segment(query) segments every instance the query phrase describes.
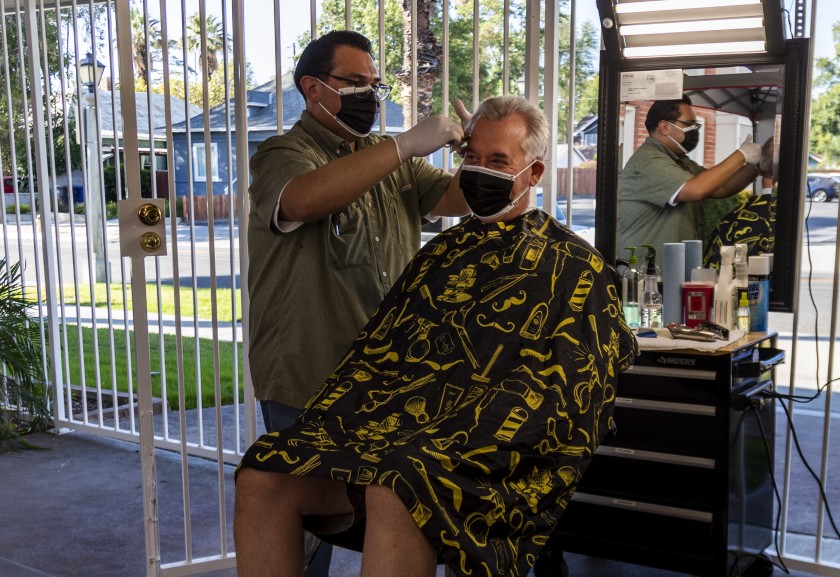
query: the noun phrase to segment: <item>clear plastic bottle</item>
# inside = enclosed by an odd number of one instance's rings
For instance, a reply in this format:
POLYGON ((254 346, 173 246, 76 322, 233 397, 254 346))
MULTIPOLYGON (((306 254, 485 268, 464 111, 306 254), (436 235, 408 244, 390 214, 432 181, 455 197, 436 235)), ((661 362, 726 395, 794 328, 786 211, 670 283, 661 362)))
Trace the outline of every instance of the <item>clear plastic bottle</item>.
POLYGON ((638 266, 638 259, 635 253, 636 247, 624 247, 631 252, 629 259, 629 265, 625 270, 622 276, 622 308, 624 315, 626 324, 632 329, 640 327, 640 317, 639 296, 641 275, 638 266))
POLYGON ((651 246, 647 256, 647 267, 644 279, 644 287, 641 304, 641 325, 645 327, 655 328, 662 327, 662 295, 659 291, 656 265, 655 260, 656 255, 655 251, 651 246))

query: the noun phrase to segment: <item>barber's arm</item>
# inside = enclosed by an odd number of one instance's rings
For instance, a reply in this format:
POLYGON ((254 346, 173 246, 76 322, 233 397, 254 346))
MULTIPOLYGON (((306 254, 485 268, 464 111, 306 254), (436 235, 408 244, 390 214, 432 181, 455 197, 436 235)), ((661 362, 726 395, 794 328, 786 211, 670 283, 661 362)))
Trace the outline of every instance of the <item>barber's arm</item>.
POLYGON ((434 216, 448 216, 452 217, 468 215, 471 212, 465 200, 459 184, 460 178, 460 168, 459 168, 440 200, 431 213, 434 216))
POLYGON ((680 191, 676 198, 677 202, 691 202, 698 201, 708 198, 725 198, 733 195, 743 190, 758 177, 757 166, 761 156, 761 147, 753 142, 750 134, 739 149, 735 151, 720 163, 708 169, 688 180, 680 191))
MULTIPOLYGON (((460 188, 460 168, 459 168, 441 199, 432 211, 432 216, 448 216, 452 217, 468 215, 471 212, 464 198, 463 193, 460 188)), ((451 103, 461 123, 461 126, 465 133, 468 125, 473 115, 465 106, 460 99, 454 98, 451 103)))
POLYGON ((412 157, 428 155, 450 142, 458 143, 464 134, 460 124, 442 116, 432 116, 403 133, 392 139, 384 140, 376 145, 337 159, 308 173, 300 175, 291 180, 285 188, 280 199, 279 218, 284 221, 301 222, 315 222, 348 206, 398 167, 400 163, 412 157))

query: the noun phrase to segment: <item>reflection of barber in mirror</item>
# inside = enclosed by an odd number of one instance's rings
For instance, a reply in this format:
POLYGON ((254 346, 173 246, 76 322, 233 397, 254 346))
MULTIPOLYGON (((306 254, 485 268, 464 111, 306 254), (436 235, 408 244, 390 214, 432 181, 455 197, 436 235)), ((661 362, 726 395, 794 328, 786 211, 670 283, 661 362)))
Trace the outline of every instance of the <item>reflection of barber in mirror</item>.
POLYGON ((704 214, 702 201, 711 198, 725 198, 740 192, 755 180, 762 149, 748 136, 739 148, 718 164, 706 169, 686 156, 697 146, 702 126, 698 121, 687 95, 680 100, 662 100, 654 102, 648 112, 645 123, 649 136, 630 158, 619 176, 618 248, 652 244, 658 253, 663 254, 663 243, 704 238, 704 214))
POLYGON ((735 207, 719 219, 716 227, 712 230, 704 251, 703 267, 719 268, 720 260, 720 245, 746 244, 748 248, 747 255, 751 256, 772 253, 774 249, 775 239, 776 199, 774 188, 777 159, 774 155, 774 140, 771 136, 762 147, 758 170, 761 177, 761 190, 755 195, 745 192, 738 196, 739 201, 735 207))

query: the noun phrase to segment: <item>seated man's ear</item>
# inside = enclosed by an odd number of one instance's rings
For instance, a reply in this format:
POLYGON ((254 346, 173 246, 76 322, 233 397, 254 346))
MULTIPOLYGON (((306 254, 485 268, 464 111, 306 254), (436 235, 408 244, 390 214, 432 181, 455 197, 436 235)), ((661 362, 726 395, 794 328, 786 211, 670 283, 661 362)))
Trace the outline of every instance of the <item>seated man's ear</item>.
POLYGON ((541 160, 537 160, 530 166, 531 172, 531 176, 529 180, 529 186, 536 186, 540 181, 545 168, 545 164, 541 160))

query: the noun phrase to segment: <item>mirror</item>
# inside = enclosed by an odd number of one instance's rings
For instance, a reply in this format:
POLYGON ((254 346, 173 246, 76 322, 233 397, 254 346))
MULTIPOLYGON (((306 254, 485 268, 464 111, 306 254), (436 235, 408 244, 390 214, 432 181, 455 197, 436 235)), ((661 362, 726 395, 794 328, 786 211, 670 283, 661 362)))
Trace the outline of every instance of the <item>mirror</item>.
MULTIPOLYGON (((651 101, 620 100, 622 73, 627 72, 680 69, 683 81, 683 93, 687 95, 698 118, 704 125, 698 146, 689 156, 704 167, 713 166, 737 149, 746 134, 753 134, 755 143, 764 144, 772 137, 772 155, 778 162, 774 167, 772 179, 775 187, 775 222, 770 223, 771 234, 752 239, 757 243, 750 254, 773 253, 773 271, 769 310, 776 312, 793 312, 797 298, 795 280, 799 272, 800 217, 807 149, 805 133, 805 88, 810 81, 808 38, 786 40, 784 55, 744 55, 744 61, 699 61, 695 56, 683 62, 620 61, 602 50, 600 68, 599 135, 597 149, 596 218, 595 245, 607 259, 626 258, 626 251, 616 245, 620 206, 618 195, 619 174, 626 161, 647 136, 643 121, 651 101)), ((715 253, 706 244, 716 242, 708 229, 703 254, 715 253)), ((756 193, 769 184, 758 177, 752 186, 756 193)), ((733 201, 706 200, 707 212, 709 204, 733 201)))

